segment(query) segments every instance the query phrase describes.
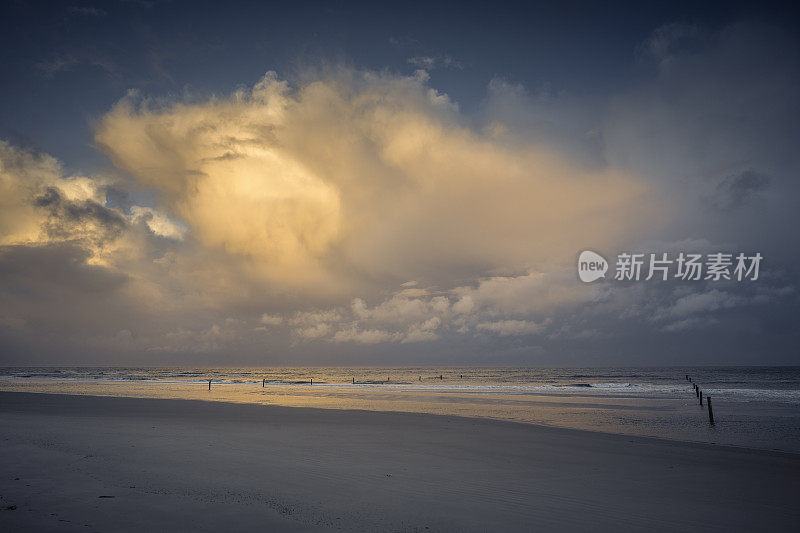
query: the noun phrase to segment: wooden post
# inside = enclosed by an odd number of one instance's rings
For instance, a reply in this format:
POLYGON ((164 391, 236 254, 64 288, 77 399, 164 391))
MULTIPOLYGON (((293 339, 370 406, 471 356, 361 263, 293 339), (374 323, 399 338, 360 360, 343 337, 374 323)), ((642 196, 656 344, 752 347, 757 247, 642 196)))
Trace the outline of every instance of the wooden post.
POLYGON ((355 378, 353 376, 352 380, 352 383, 355 384, 355 378))
POLYGON ((696 397, 700 398, 699 397, 699 389, 695 383, 694 388, 696 393, 696 397))
POLYGON ((689 381, 687 380, 689 380, 688 374, 685 375, 685 380, 689 381))
POLYGON ((310 384, 313 385, 313 378, 310 378, 310 384))
POLYGON ((714 426, 714 420, 712 407, 711 398, 711 396, 707 397, 707 402, 709 419, 709 423, 714 426))
POLYGON ((263 379, 262 380, 262 388, 265 387, 265 380, 266 382, 265 378, 263 379))
POLYGON ((702 407, 703 403, 703 397, 702 390, 699 391, 699 396, 700 404, 702 407))
POLYGON ((208 381, 209 385, 208 383, 208 389, 210 392, 211 388, 211 384, 212 380, 210 378, 208 381))
POLYGON ((441 374, 440 376, 440 380, 443 380, 443 376, 441 374))

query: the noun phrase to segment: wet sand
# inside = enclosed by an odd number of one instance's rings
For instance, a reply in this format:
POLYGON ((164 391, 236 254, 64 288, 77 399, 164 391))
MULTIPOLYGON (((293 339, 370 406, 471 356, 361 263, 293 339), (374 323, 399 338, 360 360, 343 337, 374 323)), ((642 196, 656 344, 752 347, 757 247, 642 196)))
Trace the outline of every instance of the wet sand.
POLYGON ((419 414, 315 409, 196 401, 56 395, 0 392, 0 531, 242 531, 257 528, 270 531, 314 531, 332 529, 367 531, 685 530, 696 531, 793 530, 800 521, 800 455, 465 418, 419 414))

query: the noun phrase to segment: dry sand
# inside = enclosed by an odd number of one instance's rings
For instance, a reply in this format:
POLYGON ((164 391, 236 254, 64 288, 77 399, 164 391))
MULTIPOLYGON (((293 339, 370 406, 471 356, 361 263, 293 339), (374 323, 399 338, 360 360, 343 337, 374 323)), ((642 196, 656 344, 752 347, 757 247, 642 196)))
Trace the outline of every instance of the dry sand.
POLYGON ((189 401, 53 395, 0 392, 0 531, 254 531, 313 531, 331 529, 367 531, 411 531, 652 530, 679 531, 796 530, 800 521, 800 456, 795 455, 474 419, 418 414, 329 410, 189 401))

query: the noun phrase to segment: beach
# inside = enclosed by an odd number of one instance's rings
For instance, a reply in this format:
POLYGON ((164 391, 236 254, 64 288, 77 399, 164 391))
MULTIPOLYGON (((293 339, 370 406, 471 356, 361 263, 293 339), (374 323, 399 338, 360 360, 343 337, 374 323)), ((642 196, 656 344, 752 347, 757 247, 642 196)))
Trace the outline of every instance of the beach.
POLYGON ((0 529, 7 531, 201 531, 265 529, 275 531, 393 531, 678 530, 699 531, 792 530, 800 518, 797 494, 800 487, 800 456, 795 454, 431 414, 322 409, 181 400, 56 395, 0 392, 0 429, 3 460, 0 475, 0 529))
POLYGON ((508 367, 442 368, 408 367, 272 367, 218 368, 176 367, 148 368, 32 367, 26 368, 0 368, 0 391, 139 398, 196 400, 292 407, 415 413, 488 419, 618 434, 800 453, 800 367, 607 368, 518 368, 508 367), (715 424, 709 424, 706 400, 701 406, 694 383, 713 401, 715 424), (693 383, 684 378, 691 373, 693 383))

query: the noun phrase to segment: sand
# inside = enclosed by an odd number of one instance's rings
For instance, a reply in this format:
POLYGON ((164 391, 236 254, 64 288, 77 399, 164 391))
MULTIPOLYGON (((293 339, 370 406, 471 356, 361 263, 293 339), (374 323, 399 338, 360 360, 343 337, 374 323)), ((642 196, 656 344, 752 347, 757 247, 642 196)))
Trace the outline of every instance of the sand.
POLYGON ((55 395, 0 392, 0 531, 302 531, 347 530, 366 531, 615 531, 624 530, 703 531, 794 530, 800 522, 800 455, 437 415, 313 409, 195 401, 55 395))

